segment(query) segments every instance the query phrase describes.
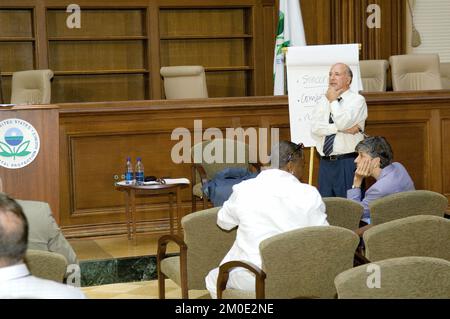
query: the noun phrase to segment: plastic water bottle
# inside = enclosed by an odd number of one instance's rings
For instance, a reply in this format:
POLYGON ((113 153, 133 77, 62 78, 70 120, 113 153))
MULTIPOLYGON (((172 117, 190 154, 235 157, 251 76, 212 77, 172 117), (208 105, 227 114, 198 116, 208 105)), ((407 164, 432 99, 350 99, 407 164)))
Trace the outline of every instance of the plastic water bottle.
POLYGON ((135 173, 136 183, 138 185, 143 185, 144 181, 144 167, 142 163, 142 161, 140 157, 138 157, 135 169, 135 173))
POLYGON ((125 173, 125 181, 127 185, 129 185, 133 184, 134 175, 133 172, 133 167, 131 162, 131 158, 129 157, 127 157, 125 173))

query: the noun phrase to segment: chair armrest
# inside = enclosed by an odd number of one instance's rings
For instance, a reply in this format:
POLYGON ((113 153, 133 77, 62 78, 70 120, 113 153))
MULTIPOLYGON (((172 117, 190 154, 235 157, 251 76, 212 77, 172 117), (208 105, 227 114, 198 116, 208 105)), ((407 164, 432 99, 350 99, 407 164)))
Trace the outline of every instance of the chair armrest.
POLYGON ((166 251, 168 243, 173 242, 179 246, 180 251, 180 255, 184 252, 188 251, 187 250, 187 246, 183 239, 180 237, 176 235, 164 235, 159 238, 158 242, 157 253, 157 257, 158 263, 162 260, 167 257, 166 255, 166 251))
POLYGON ((249 262, 241 261, 231 261, 226 263, 225 263, 219 267, 219 272, 217 282, 217 298, 222 299, 223 290, 225 290, 229 275, 230 270, 237 267, 241 267, 246 269, 250 271, 255 274, 255 285, 256 299, 265 299, 265 281, 266 275, 264 271, 257 266, 249 262))
POLYGON ((174 242, 179 246, 180 252, 180 276, 182 295, 183 300, 188 298, 187 259, 187 246, 183 239, 176 235, 165 235, 160 237, 158 241, 157 256, 157 267, 159 275, 161 271, 161 261, 167 257, 166 252, 168 242, 174 242))

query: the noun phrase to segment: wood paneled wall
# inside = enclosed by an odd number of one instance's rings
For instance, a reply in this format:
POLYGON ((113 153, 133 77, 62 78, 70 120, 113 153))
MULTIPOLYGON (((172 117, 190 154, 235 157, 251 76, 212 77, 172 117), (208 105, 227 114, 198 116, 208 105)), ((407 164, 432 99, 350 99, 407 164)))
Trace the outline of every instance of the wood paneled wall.
POLYGON ((80 6, 81 28, 69 28, 65 22, 72 13, 65 10, 70 3, 64 0, 26 0, 19 2, 12 0, 1 0, 0 5, 0 69, 5 79, 4 83, 5 99, 9 102, 11 87, 11 76, 14 71, 51 68, 55 74, 52 86, 52 103, 157 99, 163 98, 163 86, 159 71, 161 66, 180 65, 205 65, 209 97, 222 97, 271 94, 272 70, 268 62, 273 59, 273 48, 277 10, 273 0, 231 0, 226 2, 217 0, 80 0, 75 3, 80 6))
MULTIPOLYGON (((108 103, 60 104, 60 147, 61 225, 68 237, 99 235, 122 234, 126 233, 123 195, 113 188, 114 176, 120 177, 123 173, 126 156, 142 156, 146 175, 181 177, 190 177, 190 164, 174 164, 171 158, 171 149, 179 141, 170 139, 174 128, 187 128, 194 135, 194 120, 202 120, 202 130, 215 127, 223 131, 229 127, 278 128, 280 139, 290 139, 288 101, 286 97, 246 97, 199 100, 115 102, 108 103)), ((403 163, 412 176, 417 189, 427 189, 439 192, 450 198, 450 123, 450 91, 365 94, 369 109, 369 118, 366 131, 371 135, 381 135, 387 137, 393 148, 395 160, 403 163)), ((138 203, 138 230, 157 233, 168 231, 168 205, 165 197, 141 199, 138 203)), ((183 210, 185 214, 191 211, 191 193, 188 188, 182 191, 183 210)), ((315 162, 314 181, 317 181, 318 159, 316 155, 315 162)), ((304 176, 308 176, 307 166, 304 176)))
MULTIPOLYGON (((9 101, 10 97, 12 72, 29 69, 43 69, 50 68, 54 71, 52 103, 157 99, 163 98, 163 84, 159 72, 160 67, 168 65, 197 64, 206 66, 208 91, 211 97, 254 96, 273 95, 273 50, 278 11, 278 0, 113 0, 80 0, 75 2, 81 7, 81 28, 69 29, 66 25, 68 0, 1 0, 0 5, 0 69, 4 78, 3 89, 5 100, 9 101)), ((300 0, 307 41, 309 45, 319 44, 362 43, 361 59, 386 59, 391 55, 404 53, 405 0, 300 0), (368 4, 379 4, 381 11, 381 29, 371 29, 366 26, 368 4)))

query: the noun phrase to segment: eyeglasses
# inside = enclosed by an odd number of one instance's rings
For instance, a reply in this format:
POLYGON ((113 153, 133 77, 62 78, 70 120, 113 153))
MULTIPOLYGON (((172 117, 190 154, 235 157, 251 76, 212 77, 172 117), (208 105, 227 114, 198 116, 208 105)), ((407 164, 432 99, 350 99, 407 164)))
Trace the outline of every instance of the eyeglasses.
POLYGON ((288 155, 287 162, 290 162, 296 153, 300 150, 304 148, 304 144, 303 143, 299 143, 292 152, 288 155))

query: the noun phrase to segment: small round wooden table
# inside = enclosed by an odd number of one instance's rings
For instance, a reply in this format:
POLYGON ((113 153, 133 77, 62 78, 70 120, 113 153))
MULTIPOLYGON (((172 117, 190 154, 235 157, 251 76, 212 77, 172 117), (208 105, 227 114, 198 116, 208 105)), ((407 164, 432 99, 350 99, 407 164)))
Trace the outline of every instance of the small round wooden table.
POLYGON ((125 208, 128 239, 130 240, 134 238, 136 244, 136 207, 135 203, 136 195, 146 195, 151 196, 156 195, 167 194, 169 198, 169 210, 170 232, 172 234, 174 233, 173 216, 173 212, 174 194, 176 198, 177 216, 177 230, 179 235, 181 232, 181 220, 182 216, 181 203, 181 189, 189 185, 182 183, 140 185, 125 185, 116 183, 115 186, 116 190, 125 192, 125 208), (129 227, 131 223, 132 227, 129 227))

